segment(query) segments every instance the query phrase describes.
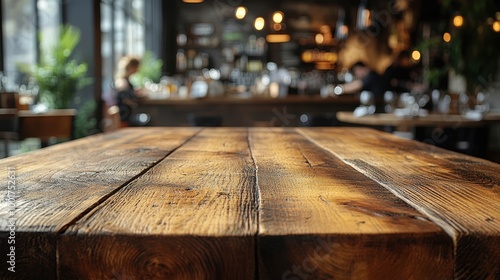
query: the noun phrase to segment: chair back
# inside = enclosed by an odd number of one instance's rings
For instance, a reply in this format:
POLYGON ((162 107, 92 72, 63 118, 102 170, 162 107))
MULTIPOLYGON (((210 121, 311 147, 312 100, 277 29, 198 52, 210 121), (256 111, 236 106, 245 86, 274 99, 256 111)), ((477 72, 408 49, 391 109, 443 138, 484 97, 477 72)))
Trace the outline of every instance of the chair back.
POLYGON ((18 109, 19 105, 19 94, 16 92, 0 92, 0 108, 7 109, 18 109))
POLYGON ((43 141, 46 141, 52 137, 68 139, 73 139, 74 119, 76 115, 76 110, 72 109, 62 109, 60 110, 52 110, 42 113, 35 113, 28 111, 19 111, 18 115, 19 119, 19 138, 22 140, 28 138, 39 138, 43 141))

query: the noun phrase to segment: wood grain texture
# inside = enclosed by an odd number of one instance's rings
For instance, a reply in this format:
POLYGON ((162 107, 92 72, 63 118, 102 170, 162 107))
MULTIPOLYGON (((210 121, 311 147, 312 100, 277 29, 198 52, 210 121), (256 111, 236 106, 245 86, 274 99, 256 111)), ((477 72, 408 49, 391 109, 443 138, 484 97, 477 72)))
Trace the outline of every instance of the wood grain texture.
POLYGON ((334 156, 315 145, 293 130, 269 129, 250 129, 250 146, 258 169, 257 174, 260 195, 259 228, 259 277, 265 279, 451 279, 453 271, 453 246, 450 238, 441 229, 383 187, 334 156))
POLYGON ((163 235, 102 235, 94 236, 70 235, 63 235, 58 243, 60 247, 58 257, 59 261, 58 276, 61 279, 128 279, 132 280, 139 279, 149 280, 182 279, 254 279, 254 270, 253 239, 246 236, 215 236, 163 235))
MULTIPOLYGON (((196 133, 199 129, 183 129, 172 131, 161 129, 149 128, 147 129, 131 129, 108 134, 94 136, 5 159, 0 162, 0 178, 6 182, 8 177, 8 168, 14 168, 16 179, 15 199, 16 237, 16 254, 25 261, 17 262, 19 271, 36 278, 40 275, 47 275, 46 279, 55 278, 55 254, 56 234, 64 230, 69 224, 94 207, 124 184, 153 165, 196 133), (25 246, 21 244, 37 244, 38 247, 25 246), (48 262, 52 264, 40 266, 48 262)), ((5 243, 7 235, 11 208, 5 199, 0 204, 0 221, 1 243, 5 243)), ((6 261, 1 263, 0 278, 12 276, 7 273, 6 261)), ((0 188, 0 196, 7 197, 8 188, 0 188)))
MULTIPOLYGON (((7 182, 9 168, 14 168, 16 175, 16 275, 9 274, 5 260, 0 268, 0 279, 353 279, 500 279, 500 166, 484 160, 462 155, 369 129, 351 128, 130 128, 49 147, 35 152, 0 160, 0 178, 7 182)), ((11 207, 6 186, 0 189, 0 253, 7 255, 11 207)))
POLYGON ((117 278, 136 277, 143 279, 254 279, 255 262, 254 239, 257 232, 257 217, 254 163, 249 150, 246 129, 208 129, 203 131, 160 163, 119 191, 69 228, 61 238, 58 245, 59 269, 61 278, 95 279, 111 277, 111 272, 117 270, 117 278))
POLYGON ((427 217, 442 228, 452 237, 454 244, 455 266, 454 279, 500 279, 500 169, 499 165, 483 160, 450 152, 428 145, 398 138, 389 134, 367 129, 337 128, 339 129, 299 129, 299 132, 312 141, 383 186, 427 217))

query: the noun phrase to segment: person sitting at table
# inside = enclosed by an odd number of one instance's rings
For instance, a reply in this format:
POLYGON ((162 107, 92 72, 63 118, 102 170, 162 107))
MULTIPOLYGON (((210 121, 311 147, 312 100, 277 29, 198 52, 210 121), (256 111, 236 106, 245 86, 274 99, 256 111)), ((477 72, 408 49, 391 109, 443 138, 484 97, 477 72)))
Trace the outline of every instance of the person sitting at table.
POLYGON ((128 126, 133 125, 134 117, 133 119, 132 109, 137 106, 137 102, 145 98, 146 95, 144 89, 135 89, 133 85, 130 81, 130 77, 139 70, 140 63, 140 59, 130 56, 125 56, 120 59, 116 76, 114 82, 114 87, 116 95, 116 104, 119 109, 122 126, 128 126))
POLYGON ((371 69, 366 65, 360 61, 353 65, 351 69, 354 75, 355 80, 351 82, 342 84, 338 84, 334 89, 334 93, 337 95, 348 94, 353 94, 358 93, 362 91, 368 91, 372 92, 376 100, 382 100, 384 95, 385 91, 389 90, 390 86, 386 76, 382 75, 371 69))

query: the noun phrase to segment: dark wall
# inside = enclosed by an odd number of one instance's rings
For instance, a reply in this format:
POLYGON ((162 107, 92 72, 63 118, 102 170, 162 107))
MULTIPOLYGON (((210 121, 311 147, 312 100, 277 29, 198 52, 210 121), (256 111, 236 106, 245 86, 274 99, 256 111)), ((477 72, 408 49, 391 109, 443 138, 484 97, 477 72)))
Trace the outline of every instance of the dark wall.
POLYGON ((162 11, 162 17, 160 23, 163 27, 161 34, 161 47, 160 57, 164 60, 163 70, 167 75, 171 75, 175 73, 176 69, 175 63, 176 59, 176 50, 177 52, 176 37, 177 33, 176 30, 176 26, 178 19, 178 11, 179 13, 178 1, 174 0, 164 0, 160 2, 158 9, 162 11))
POLYGON ((92 77, 93 81, 92 83, 79 91, 75 100, 75 107, 79 108, 88 101, 94 99, 97 103, 97 119, 99 122, 102 118, 102 108, 100 103, 101 97, 101 79, 102 75, 101 64, 101 43, 100 20, 100 0, 93 0, 91 1, 65 1, 62 7, 63 23, 72 25, 80 29, 81 35, 81 40, 74 52, 75 57, 81 61, 87 63, 88 67, 88 77, 92 77))

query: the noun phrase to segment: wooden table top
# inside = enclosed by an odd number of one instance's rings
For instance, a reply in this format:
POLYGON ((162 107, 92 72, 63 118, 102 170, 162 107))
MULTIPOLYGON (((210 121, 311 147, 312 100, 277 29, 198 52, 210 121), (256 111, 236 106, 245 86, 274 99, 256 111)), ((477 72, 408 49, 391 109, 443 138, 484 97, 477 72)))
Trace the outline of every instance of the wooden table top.
POLYGON ((473 127, 482 126, 489 122, 496 122, 500 121, 500 113, 495 113, 487 114, 481 121, 468 119, 461 115, 443 114, 430 114, 426 116, 414 117, 409 117, 397 116, 393 114, 383 113, 368 115, 360 117, 355 117, 352 112, 336 112, 337 119, 343 122, 365 125, 380 126, 390 126, 403 127, 420 126, 443 127, 473 127))
POLYGON ((0 252, 4 255, 0 278, 43 279, 417 279, 498 279, 500 275, 500 165, 366 128, 151 128, 124 129, 68 142, 25 154, 0 160, 0 176, 3 180, 0 207, 0 252), (10 271, 12 258, 14 252, 15 275, 10 271))

